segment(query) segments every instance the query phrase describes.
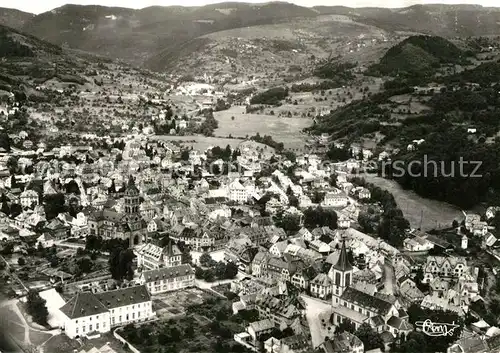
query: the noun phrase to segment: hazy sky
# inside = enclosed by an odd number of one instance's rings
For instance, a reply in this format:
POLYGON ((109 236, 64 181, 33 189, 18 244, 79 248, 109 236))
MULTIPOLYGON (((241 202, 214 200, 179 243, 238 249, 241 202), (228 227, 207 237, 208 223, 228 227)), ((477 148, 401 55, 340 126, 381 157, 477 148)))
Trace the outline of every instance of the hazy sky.
MULTIPOLYGON (((38 14, 69 3, 87 5, 91 5, 116 6, 134 8, 141 8, 156 5, 167 6, 172 5, 195 6, 203 5, 209 3, 217 3, 223 1, 199 0, 41 0, 0 0, 0 7, 16 8, 20 10, 38 14)), ((328 5, 343 5, 353 7, 365 7, 369 6, 380 7, 388 7, 395 8, 408 6, 416 4, 436 3, 451 4, 478 4, 491 7, 496 6, 500 6, 500 0, 401 0, 351 0, 346 2, 345 0, 289 0, 286 2, 291 2, 303 6, 328 5)), ((262 0, 228 0, 230 1, 259 3, 266 2, 262 0)))

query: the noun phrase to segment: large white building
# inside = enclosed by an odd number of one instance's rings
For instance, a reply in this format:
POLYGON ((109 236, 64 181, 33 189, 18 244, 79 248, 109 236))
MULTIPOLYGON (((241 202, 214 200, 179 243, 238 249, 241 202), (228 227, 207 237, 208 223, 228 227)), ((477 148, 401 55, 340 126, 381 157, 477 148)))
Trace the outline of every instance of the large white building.
POLYGON ((239 203, 244 203, 248 200, 248 196, 247 189, 241 184, 239 180, 235 179, 229 186, 228 189, 229 199, 232 201, 239 203))
POLYGON ((413 238, 406 238, 404 241, 404 246, 405 250, 413 252, 423 251, 427 251, 433 248, 434 248, 434 244, 429 241, 424 237, 420 236, 416 236, 413 238))
POLYGON ((336 189, 335 191, 327 192, 325 195, 324 200, 322 204, 322 206, 327 207, 346 207, 348 204, 349 200, 346 194, 344 193, 340 190, 336 189))
POLYGON ((39 197, 37 193, 33 190, 25 190, 25 191, 21 193, 20 198, 21 207, 26 208, 38 205, 39 201, 39 197))
POLYGON ((151 294, 155 294, 182 289, 194 286, 195 276, 193 268, 187 264, 174 267, 167 267, 143 272, 140 277, 140 283, 147 287, 151 294))
POLYGON ((139 286, 129 287, 100 293, 82 292, 78 293, 63 306, 59 309, 64 315, 64 324, 63 328, 67 336, 71 338, 93 336, 110 331, 112 327, 151 319, 156 315, 153 310, 151 297, 145 285, 139 286))

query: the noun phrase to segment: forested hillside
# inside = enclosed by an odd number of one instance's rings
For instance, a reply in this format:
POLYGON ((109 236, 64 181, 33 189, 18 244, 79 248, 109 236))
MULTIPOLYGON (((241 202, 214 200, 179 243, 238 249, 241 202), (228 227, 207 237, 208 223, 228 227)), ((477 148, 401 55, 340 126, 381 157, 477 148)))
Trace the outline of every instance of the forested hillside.
MULTIPOLYGON (((329 133, 333 139, 343 141, 348 145, 361 139, 372 139, 376 133, 382 138, 378 143, 380 152, 387 147, 399 149, 399 153, 390 157, 406 172, 396 174, 389 166, 384 171, 384 175, 393 178, 405 188, 413 190, 422 196, 445 201, 466 209, 471 208, 483 201, 500 205, 500 142, 498 136, 500 129, 500 61, 485 61, 476 66, 467 66, 463 71, 444 74, 442 68, 451 63, 457 63, 465 58, 464 52, 444 39, 418 36, 402 42, 389 50, 379 63, 369 71, 369 76, 377 69, 379 73, 391 74, 394 78, 385 82, 383 91, 359 101, 355 101, 317 120, 316 124, 308 130, 314 134, 329 133), (418 138, 426 141, 416 147, 408 148, 418 138), (416 56, 408 56, 409 45, 413 52, 416 56), (424 161, 432 164, 424 171, 424 161), (461 171, 458 163, 461 159, 464 163, 461 171), (420 161, 420 168, 416 162, 409 167, 411 161, 420 161), (413 69, 417 64, 423 71, 413 69)), ((337 157, 344 155, 334 148, 328 155, 337 157)))

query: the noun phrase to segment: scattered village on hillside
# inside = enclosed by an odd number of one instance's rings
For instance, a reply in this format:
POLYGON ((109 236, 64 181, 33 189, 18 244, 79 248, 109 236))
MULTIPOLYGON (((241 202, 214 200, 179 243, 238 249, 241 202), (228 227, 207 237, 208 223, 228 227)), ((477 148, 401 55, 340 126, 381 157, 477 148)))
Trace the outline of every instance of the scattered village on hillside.
MULTIPOLYGON (((351 158, 344 162, 330 163, 321 154, 281 152, 250 139, 240 141, 232 147, 214 146, 199 150, 157 138, 143 127, 114 137, 89 134, 74 137, 75 143, 49 147, 44 143, 32 144, 26 131, 8 137, 13 146, 1 150, 0 266, 3 294, 9 298, 4 307, 16 329, 12 335, 19 345, 40 346, 47 352, 75 350, 89 352, 135 351, 146 352, 193 352, 208 344, 214 351, 255 352, 407 352, 408 344, 426 335, 415 324, 425 320, 460 325, 454 334, 428 343, 429 350, 442 349, 452 352, 469 352, 463 348, 479 344, 486 352, 498 351, 500 343, 494 307, 500 308, 497 268, 487 262, 500 257, 496 229, 499 219, 498 208, 491 207, 483 214, 468 213, 441 229, 427 232, 409 226, 391 195, 358 177, 371 162, 390 158, 391 150, 378 154, 354 144, 348 147, 351 158), (197 323, 201 325, 181 333, 180 329, 197 323), (487 261, 477 254, 487 254, 487 261)), ((326 133, 311 143, 317 151, 331 143, 326 133)), ((6 108, 6 119, 18 113, 17 103, 6 108)), ((407 148, 418 148, 418 141, 407 148)))

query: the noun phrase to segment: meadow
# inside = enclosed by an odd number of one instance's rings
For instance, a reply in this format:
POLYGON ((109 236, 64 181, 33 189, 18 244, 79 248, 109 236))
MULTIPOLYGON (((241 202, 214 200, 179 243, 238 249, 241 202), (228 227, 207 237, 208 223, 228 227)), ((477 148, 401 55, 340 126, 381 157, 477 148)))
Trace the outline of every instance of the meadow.
POLYGON ((283 142, 285 148, 302 148, 305 144, 307 136, 301 132, 303 129, 311 125, 311 119, 296 117, 288 118, 262 114, 245 114, 245 107, 239 106, 234 106, 227 110, 214 113, 214 117, 219 123, 219 127, 215 131, 215 136, 221 136, 244 137, 248 135, 250 137, 258 133, 262 136, 269 135, 277 142, 283 142))
POLYGON ((433 229, 451 227, 453 220, 461 221, 464 217, 460 209, 452 205, 442 202, 421 197, 411 190, 404 190, 397 182, 390 180, 371 174, 364 174, 360 176, 366 180, 366 181, 390 192, 394 197, 399 207, 402 211, 405 217, 409 220, 411 228, 420 228, 425 231, 433 229))

